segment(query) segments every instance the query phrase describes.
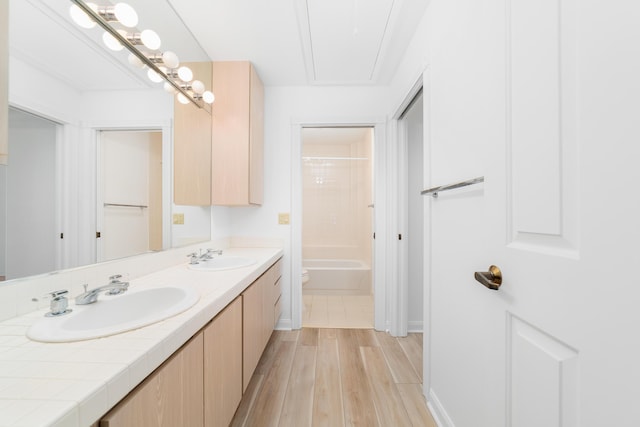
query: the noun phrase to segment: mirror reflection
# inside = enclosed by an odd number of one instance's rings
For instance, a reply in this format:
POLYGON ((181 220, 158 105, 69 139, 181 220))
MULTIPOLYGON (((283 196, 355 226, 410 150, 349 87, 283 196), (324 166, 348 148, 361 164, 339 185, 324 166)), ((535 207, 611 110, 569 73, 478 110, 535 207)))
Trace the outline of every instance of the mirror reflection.
MULTIPOLYGON (((172 149, 174 97, 164 91, 161 84, 148 80, 146 71, 129 65, 127 51, 112 52, 104 46, 100 29, 83 29, 74 24, 69 15, 70 0, 9 0, 9 164, 0 166, 0 278, 6 280, 210 240, 211 207, 177 206, 172 203, 172 149), (173 224, 173 214, 184 219, 184 224, 173 224)), ((167 1, 134 0, 127 2, 138 11, 140 27, 154 29, 162 38, 162 50, 173 50, 185 62, 210 62, 167 1)))

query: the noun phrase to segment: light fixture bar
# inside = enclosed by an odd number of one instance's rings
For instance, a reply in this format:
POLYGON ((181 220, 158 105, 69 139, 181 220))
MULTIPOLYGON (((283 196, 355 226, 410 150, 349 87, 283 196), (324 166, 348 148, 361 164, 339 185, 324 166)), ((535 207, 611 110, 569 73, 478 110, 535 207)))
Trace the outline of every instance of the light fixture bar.
POLYGON ((199 108, 203 108, 202 102, 199 102, 180 85, 170 78, 155 64, 142 52, 137 49, 129 40, 117 31, 97 12, 96 12, 91 8, 82 0, 70 0, 74 3, 83 11, 88 15, 106 31, 110 34, 146 65, 160 76, 190 101, 199 108))
POLYGON ((303 156, 302 159, 311 161, 312 160, 370 160, 366 157, 330 157, 308 156, 303 156))

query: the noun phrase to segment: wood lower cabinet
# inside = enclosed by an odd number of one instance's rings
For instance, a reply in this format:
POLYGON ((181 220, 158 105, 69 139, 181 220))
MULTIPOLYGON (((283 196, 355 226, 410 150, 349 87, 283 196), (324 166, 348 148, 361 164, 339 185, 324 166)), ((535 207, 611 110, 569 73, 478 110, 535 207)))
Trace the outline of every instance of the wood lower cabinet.
POLYGON ((192 338, 101 419, 97 425, 101 427, 163 427, 188 426, 227 427, 231 422, 245 390, 278 320, 280 307, 280 291, 281 259, 271 267, 192 338))
POLYGON ((272 333, 277 320, 275 316, 280 306, 280 289, 279 282, 281 275, 281 260, 279 260, 250 286, 243 294, 243 392, 247 387, 249 382, 272 333))
POLYGON ((202 426, 204 414, 203 405, 204 382, 203 367, 203 332, 195 336, 156 370, 100 421, 99 427, 153 427, 202 426))
POLYGON ((238 297, 221 312, 209 325, 204 328, 204 394, 205 398, 204 411, 205 427, 228 427, 242 398, 243 391, 242 376, 242 297, 238 297))
POLYGON ((256 281, 243 293, 243 327, 244 331, 243 336, 243 393, 247 387, 250 380, 264 349, 263 344, 263 289, 262 282, 256 281))

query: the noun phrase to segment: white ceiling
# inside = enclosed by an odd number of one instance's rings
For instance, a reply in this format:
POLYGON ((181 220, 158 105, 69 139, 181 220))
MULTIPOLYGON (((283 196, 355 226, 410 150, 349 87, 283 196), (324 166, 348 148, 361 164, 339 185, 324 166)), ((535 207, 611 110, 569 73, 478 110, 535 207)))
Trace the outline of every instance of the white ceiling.
MULTIPOLYGON (((125 0, 137 10, 140 17, 139 29, 152 28, 159 33, 163 41, 162 50, 174 50, 182 60, 248 60, 254 63, 265 85, 293 86, 304 85, 388 85, 411 37, 430 0, 125 0)), ((141 70, 133 69, 127 62, 125 52, 113 52, 106 49, 100 40, 102 32, 98 29, 86 30, 74 25, 68 16, 70 0, 10 0, 10 37, 11 55, 41 69, 79 91, 92 90, 134 89, 153 87, 141 70)), ((92 0, 104 5, 106 0, 92 0)))
POLYGON ((430 0, 208 0, 168 0, 181 17, 212 60, 249 60, 253 62, 266 85, 323 85, 332 84, 355 85, 383 85, 389 82, 403 53, 430 0))

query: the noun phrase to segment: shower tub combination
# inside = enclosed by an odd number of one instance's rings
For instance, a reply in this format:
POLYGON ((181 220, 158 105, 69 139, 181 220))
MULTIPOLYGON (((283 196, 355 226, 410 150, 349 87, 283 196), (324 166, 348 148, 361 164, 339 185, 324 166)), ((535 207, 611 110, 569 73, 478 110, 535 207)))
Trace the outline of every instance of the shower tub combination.
POLYGON ((314 295, 368 295, 372 294, 372 287, 371 270, 370 266, 363 261, 359 260, 345 259, 303 259, 303 268, 308 271, 309 281, 303 286, 303 294, 314 295))

